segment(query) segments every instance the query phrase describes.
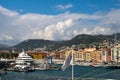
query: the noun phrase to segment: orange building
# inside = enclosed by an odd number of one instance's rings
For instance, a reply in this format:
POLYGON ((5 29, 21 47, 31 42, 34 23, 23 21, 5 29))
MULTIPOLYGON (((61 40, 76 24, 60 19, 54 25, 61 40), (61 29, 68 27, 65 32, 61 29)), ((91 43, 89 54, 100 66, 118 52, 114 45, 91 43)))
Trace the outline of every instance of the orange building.
POLYGON ((59 52, 60 54, 60 59, 65 59, 65 51, 61 51, 59 52))
POLYGON ((102 52, 104 51, 100 50, 96 50, 95 53, 95 58, 94 59, 96 63, 101 63, 102 61, 102 52))
POLYGON ((60 55, 58 51, 53 51, 52 54, 52 58, 55 59, 59 59, 60 57, 60 55))
POLYGON ((65 59, 65 51, 53 51, 52 54, 52 58, 55 59, 65 59))
POLYGON ((83 53, 83 57, 84 61, 92 61, 93 60, 95 55, 94 52, 96 49, 97 48, 87 48, 85 49, 84 49, 83 53))

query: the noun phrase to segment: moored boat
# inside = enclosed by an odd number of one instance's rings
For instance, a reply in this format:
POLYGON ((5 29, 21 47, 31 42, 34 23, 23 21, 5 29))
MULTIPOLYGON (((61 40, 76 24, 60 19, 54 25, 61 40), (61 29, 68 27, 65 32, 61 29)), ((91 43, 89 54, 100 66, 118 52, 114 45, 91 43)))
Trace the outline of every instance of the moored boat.
POLYGON ((106 68, 111 69, 120 69, 120 64, 114 63, 110 64, 105 65, 106 68))
POLYGON ((33 69, 32 66, 31 66, 33 62, 33 61, 32 57, 28 55, 28 54, 23 51, 23 52, 20 53, 15 63, 16 63, 14 67, 13 66, 15 72, 16 71, 21 71, 19 72, 23 71, 21 72, 25 71, 23 72, 28 71, 34 71, 34 67, 33 69))

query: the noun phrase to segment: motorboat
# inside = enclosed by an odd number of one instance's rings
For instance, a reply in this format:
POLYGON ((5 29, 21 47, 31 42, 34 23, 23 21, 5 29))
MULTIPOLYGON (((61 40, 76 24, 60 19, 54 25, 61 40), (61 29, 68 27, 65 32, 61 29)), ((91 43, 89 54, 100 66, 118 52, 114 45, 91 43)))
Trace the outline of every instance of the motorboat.
POLYGON ((102 63, 93 63, 89 66, 98 67, 104 67, 104 64, 102 63))
POLYGON ((30 56, 26 53, 24 51, 22 52, 18 55, 18 57, 15 62, 15 64, 13 68, 14 68, 14 71, 21 71, 19 72, 23 71, 21 72, 26 71, 34 71, 34 69, 32 67, 33 60, 31 56, 30 56))
POLYGON ((16 62, 20 62, 23 61, 28 63, 32 63, 33 61, 32 57, 28 55, 28 54, 23 51, 24 52, 22 52, 19 54, 16 62))
POLYGON ((59 67, 53 63, 54 64, 50 64, 49 66, 49 70, 61 70, 60 67, 59 67))
POLYGON ((34 69, 29 65, 25 64, 21 65, 18 64, 14 66, 14 71, 24 72, 29 71, 34 71, 34 69))

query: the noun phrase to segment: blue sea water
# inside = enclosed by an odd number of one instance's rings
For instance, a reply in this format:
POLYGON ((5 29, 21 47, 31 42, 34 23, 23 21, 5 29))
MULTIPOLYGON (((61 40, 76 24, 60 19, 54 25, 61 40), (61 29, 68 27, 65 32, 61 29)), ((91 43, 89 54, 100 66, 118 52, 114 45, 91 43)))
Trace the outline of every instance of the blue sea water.
MULTIPOLYGON (((71 80, 72 73, 71 66, 69 66, 65 71, 59 70, 47 70, 43 71, 37 70, 34 72, 21 72, 7 71, 7 74, 0 77, 4 80, 71 80)), ((97 68, 90 66, 74 66, 74 76, 75 80, 81 80, 82 78, 85 79, 87 78, 87 79, 88 80, 88 78, 96 79, 98 80, 101 79, 111 79, 120 80, 120 69, 109 69, 102 67, 97 68)))

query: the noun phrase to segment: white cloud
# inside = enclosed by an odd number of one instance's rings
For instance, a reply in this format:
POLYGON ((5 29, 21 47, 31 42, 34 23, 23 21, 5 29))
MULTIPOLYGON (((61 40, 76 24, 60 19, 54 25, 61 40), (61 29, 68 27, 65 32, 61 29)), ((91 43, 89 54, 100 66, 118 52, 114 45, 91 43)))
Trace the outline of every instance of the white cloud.
POLYGON ((42 38, 49 40, 59 40, 64 39, 65 30, 72 26, 72 20, 70 19, 67 20, 62 22, 57 22, 57 23, 44 27, 46 28, 42 30, 36 29, 31 32, 33 33, 28 34, 26 38, 25 36, 25 40, 27 38, 28 39, 29 38, 33 38, 33 37, 30 36, 34 36, 34 38, 39 38, 41 39, 42 38))
POLYGON ((79 33, 82 34, 92 34, 91 31, 90 32, 86 26, 84 29, 83 27, 83 30, 79 33))
POLYGON ((109 33, 110 31, 110 29, 108 28, 103 27, 99 26, 94 27, 91 31, 89 28, 86 27, 84 28, 83 29, 80 34, 93 34, 91 35, 100 34, 104 34, 104 35, 109 33))
POLYGON ((93 30, 93 34, 108 34, 110 30, 111 29, 99 26, 96 26, 93 30))
POLYGON ((5 40, 6 41, 13 40, 13 37, 8 35, 2 34, 0 36, 0 41, 4 41, 5 40))
POLYGON ((59 39, 57 40, 63 39, 64 33, 65 35, 65 30, 70 27, 72 26, 72 21, 73 20, 69 19, 63 22, 59 22, 56 24, 48 26, 45 28, 44 33, 45 37, 49 39, 54 40, 59 39))
POLYGON ((61 10, 66 10, 73 7, 73 5, 72 4, 68 4, 66 5, 58 5, 57 4, 56 9, 61 10))
MULTIPOLYGON (((111 10, 110 12, 103 14, 97 14, 99 13, 92 14, 68 13, 68 12, 56 15, 47 15, 30 13, 24 14, 19 14, 19 13, 5 8, 1 6, 0 7, 0 34, 3 35, 9 35, 5 38, 7 38, 7 40, 19 40, 21 41, 27 39, 40 39, 57 40, 66 40, 70 39, 79 34, 83 34, 81 33, 88 34, 112 34, 115 30, 112 29, 117 29, 117 33, 118 32, 120 31, 120 26, 119 28, 120 22, 119 23, 120 19, 119 17, 120 11, 120 9, 115 10, 111 10)), ((0 39, 2 39, 1 37, 0 39)))
POLYGON ((18 13, 7 9, 1 6, 0 7, 0 12, 5 15, 13 17, 12 16, 18 15, 18 13))

